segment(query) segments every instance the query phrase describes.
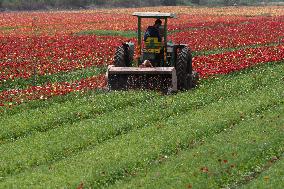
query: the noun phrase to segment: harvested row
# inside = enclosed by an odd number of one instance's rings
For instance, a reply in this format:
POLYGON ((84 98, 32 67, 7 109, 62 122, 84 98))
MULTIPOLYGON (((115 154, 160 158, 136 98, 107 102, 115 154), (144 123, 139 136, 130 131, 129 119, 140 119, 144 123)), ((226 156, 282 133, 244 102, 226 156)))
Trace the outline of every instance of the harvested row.
MULTIPOLYGON (((190 111, 190 116, 181 110, 175 111, 175 107, 181 106, 184 101, 189 98, 185 93, 178 96, 179 103, 171 102, 168 108, 173 108, 173 114, 158 123, 154 122, 143 128, 109 140, 95 147, 90 148, 74 155, 63 160, 46 165, 35 167, 17 175, 12 175, 5 178, 1 186, 11 187, 14 184, 28 187, 32 183, 39 183, 43 186, 49 185, 51 187, 76 187, 81 181, 87 185, 94 186, 101 186, 111 184, 132 172, 139 169, 150 166, 156 161, 160 159, 184 149, 195 147, 194 143, 224 131, 226 129, 241 122, 245 116, 252 116, 257 113, 262 112, 282 102, 282 98, 283 84, 281 78, 283 74, 283 64, 270 69, 265 74, 262 69, 257 72, 254 83, 248 84, 260 89, 256 90, 248 90, 246 94, 236 96, 232 99, 225 98, 224 101, 222 98, 204 108, 194 111, 190 111), (273 79, 272 81, 262 77, 266 75, 273 79), (269 92, 267 85, 272 89, 269 92), (268 73, 274 72, 272 76, 268 73), (251 106, 247 106, 250 102, 251 106), (226 119, 219 119, 223 117, 226 119)), ((232 77, 228 82, 223 83, 223 86, 227 84, 229 86, 235 82, 236 77, 232 77)), ((213 85, 212 88, 207 90, 208 95, 212 91, 213 95, 218 95, 218 92, 214 93, 216 90, 213 85)), ((247 74, 248 78, 252 77, 255 73, 247 74)), ((242 86, 245 91, 247 86, 242 86)))

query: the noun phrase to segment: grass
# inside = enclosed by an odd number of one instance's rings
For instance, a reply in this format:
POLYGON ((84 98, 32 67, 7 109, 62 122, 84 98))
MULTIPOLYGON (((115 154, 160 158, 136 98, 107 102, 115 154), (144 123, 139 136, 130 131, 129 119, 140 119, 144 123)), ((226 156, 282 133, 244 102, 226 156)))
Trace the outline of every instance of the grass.
MULTIPOLYGON (((14 186, 20 186, 24 188, 74 188, 82 184, 86 187, 99 188, 103 187, 124 188, 135 188, 139 187, 154 188, 182 188, 192 186, 199 188, 211 188, 248 186, 257 181, 259 175, 265 174, 269 161, 274 158, 281 158, 283 151, 283 126, 284 86, 284 63, 270 63, 240 72, 203 81, 198 89, 188 92, 181 92, 173 96, 162 96, 154 92, 116 92, 112 93, 96 92, 90 92, 82 95, 74 94, 44 101, 36 101, 20 105, 14 109, 2 109, 0 123, 1 127, 0 158, 0 188, 10 188, 14 186)), ((273 186, 278 186, 281 182, 281 177, 275 179, 273 186)), ((274 170, 273 162, 270 170, 274 170)), ((271 175, 279 173, 272 171, 271 175)))
POLYGON ((14 30, 19 28, 19 26, 3 26, 5 27, 0 27, 0 31, 5 31, 14 30))
POLYGON ((268 43, 266 44, 259 44, 243 46, 230 48, 219 48, 210 50, 200 51, 196 51, 191 54, 194 56, 206 56, 214 54, 221 54, 223 53, 236 51, 240 50, 253 48, 266 47, 272 47, 280 45, 280 43, 268 43))
POLYGON ((137 33, 134 31, 124 31, 108 30, 84 30, 86 31, 81 31, 76 33, 75 35, 91 35, 108 36, 119 36, 129 38, 133 38, 137 36, 137 33))

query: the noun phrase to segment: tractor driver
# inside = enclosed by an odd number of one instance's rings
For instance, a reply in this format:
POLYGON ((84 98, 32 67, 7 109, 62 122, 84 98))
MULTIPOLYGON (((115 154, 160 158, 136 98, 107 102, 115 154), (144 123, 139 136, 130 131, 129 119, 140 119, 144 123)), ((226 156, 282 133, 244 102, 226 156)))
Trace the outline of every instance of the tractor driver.
POLYGON ((156 23, 152 26, 149 26, 146 31, 144 37, 144 41, 146 41, 148 37, 157 37, 159 42, 163 41, 162 40, 159 28, 162 24, 162 21, 159 19, 158 19, 154 22, 156 23))
MULTIPOLYGON (((146 42, 148 37, 154 37, 158 38, 158 42, 161 42, 162 40, 161 34, 160 31, 160 26, 162 25, 162 21, 159 19, 158 19, 154 22, 156 23, 152 26, 149 26, 146 31, 144 37, 144 41, 146 42)), ((154 54, 155 58, 150 61, 148 61, 150 66, 146 66, 148 67, 152 67, 152 66, 156 67, 160 65, 163 56, 163 52, 161 51, 160 53, 154 54)), ((145 62, 143 64, 147 65, 145 63, 145 62)))

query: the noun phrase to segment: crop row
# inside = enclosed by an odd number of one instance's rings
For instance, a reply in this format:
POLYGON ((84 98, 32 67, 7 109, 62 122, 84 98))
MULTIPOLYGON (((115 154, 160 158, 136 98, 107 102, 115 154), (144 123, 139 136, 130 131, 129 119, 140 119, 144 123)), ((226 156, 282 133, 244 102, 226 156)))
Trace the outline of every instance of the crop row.
MULTIPOLYGON (((126 108, 129 106, 139 105, 139 103, 144 102, 149 98, 154 99, 156 98, 149 94, 134 95, 129 92, 125 94, 118 94, 114 93, 106 94, 98 94, 94 93, 86 95, 81 96, 79 95, 70 97, 71 99, 61 102, 55 102, 52 100, 48 100, 47 105, 33 108, 29 108, 29 110, 23 111, 19 105, 19 110, 6 116, 5 112, 1 117, 3 118, 0 120, 1 126, 1 133, 0 137, 1 143, 5 143, 10 141, 14 141, 19 138, 23 138, 37 132, 44 132, 50 130, 55 129, 61 126, 65 123, 72 124, 78 121, 88 119, 95 118, 106 112, 112 113, 110 112, 118 111, 122 108, 126 108), (112 101, 114 97, 117 101, 112 101), (127 100, 123 99, 127 97, 127 100)), ((22 109, 26 109, 25 105, 22 109)))
MULTIPOLYGON (((113 55, 115 48, 123 41, 127 41, 123 38, 117 37, 101 37, 93 35, 89 36, 68 36, 64 35, 48 36, 41 36, 35 33, 33 37, 2 37, 0 46, 1 50, 0 56, 1 60, 0 64, 1 80, 13 79, 18 77, 27 78, 34 74, 40 75, 51 74, 61 71, 67 71, 97 65, 104 65, 112 63, 113 55)), ((206 50, 218 48, 223 48, 243 46, 255 44, 262 44, 280 42, 284 39, 280 36, 283 32, 283 17, 272 18, 260 17, 259 18, 249 19, 246 22, 243 20, 237 24, 230 25, 230 23, 219 22, 217 26, 212 29, 207 29, 206 24, 202 23, 205 29, 197 30, 190 30, 182 32, 173 33, 172 39, 176 42, 187 43, 194 50, 206 50), (259 32, 259 36, 254 34, 259 32), (267 32, 272 30, 274 32, 267 32)), ((47 23, 46 27, 51 26, 47 23)))
MULTIPOLYGON (((205 138, 201 146, 188 151, 179 152, 178 156, 169 157, 163 162, 146 170, 140 170, 129 173, 132 180, 126 179, 117 183, 110 188, 142 188, 224 188, 238 187, 244 185, 255 177, 264 170, 267 164, 272 165, 280 157, 283 152, 283 133, 281 133, 281 125, 283 122, 284 109, 280 107, 284 105, 282 104, 251 117, 247 118, 239 124, 235 125, 221 133, 211 137, 205 138)), ((281 183, 281 176, 280 174, 275 177, 267 177, 266 181, 262 177, 264 185, 255 188, 278 188, 281 183), (273 183, 269 182, 269 179, 275 182, 273 183)))
MULTIPOLYGON (((97 36, 93 35, 87 36, 66 36, 59 35, 55 36, 14 37, 2 37, 0 45, 1 52, 0 55, 0 65, 1 81, 17 78, 29 78, 33 75, 48 75, 63 71, 65 72, 92 66, 98 66, 112 64, 113 56, 116 47, 120 45, 122 41, 126 41, 125 38, 115 36, 97 36)), ((214 29, 192 30, 174 33, 172 39, 176 42, 187 43, 191 47, 193 51, 200 50, 204 51, 210 49, 235 47, 259 44, 275 43, 277 42, 281 43, 284 39, 281 35, 284 31, 284 26, 281 22, 282 17, 269 20, 265 18, 258 19, 257 22, 240 24, 236 26, 232 26, 222 25, 214 29), (268 32, 272 30, 274 32, 268 32), (254 33, 260 33, 257 35, 254 33)))
MULTIPOLYGON (((103 95, 104 96, 90 97, 90 103, 85 100, 81 100, 79 99, 74 102, 74 100, 58 104, 56 101, 55 106, 48 107, 44 109, 50 117, 44 117, 44 121, 38 118, 42 117, 42 111, 39 110, 36 105, 35 108, 27 108, 32 110, 30 111, 25 111, 19 115, 11 116, 4 118, 0 121, 2 131, 1 132, 1 137, 0 137, 2 141, 13 138, 13 139, 18 138, 22 136, 26 133, 37 130, 48 130, 45 129, 55 125, 53 123, 59 124, 64 123, 61 121, 70 122, 67 120, 72 120, 73 118, 77 111, 77 107, 80 107, 84 109, 83 113, 78 110, 80 116, 75 116, 77 118, 86 118, 85 115, 92 115, 93 110, 93 106, 105 107, 108 103, 113 107, 117 107, 115 104, 119 104, 120 98, 112 97, 117 99, 114 105, 108 100, 111 97, 103 95), (65 114, 66 111, 71 112, 75 113, 65 114), (59 116, 61 119, 54 119, 59 116), (103 102, 104 104, 100 103, 98 102, 103 102), (36 111, 33 110, 36 108, 36 111)), ((188 107, 193 107, 203 106, 217 100, 223 94, 223 98, 226 96, 230 97, 241 94, 247 92, 241 88, 237 87, 243 84, 237 78, 236 81, 228 86, 224 93, 221 94, 222 89, 224 88, 223 83, 218 83, 214 82, 214 87, 218 92, 218 96, 215 91, 210 91, 211 95, 206 98, 201 98, 202 96, 206 96, 206 92, 202 91, 196 94, 196 98, 180 107, 176 107, 176 109, 183 109, 188 110, 188 107)), ((254 80, 249 80, 251 82, 247 81, 246 89, 252 87, 253 90, 253 85, 249 84, 254 82, 254 80)), ((18 111, 15 108, 14 111, 22 112, 21 107, 26 108, 25 104, 17 107, 18 111)), ((46 104, 52 99, 41 102, 41 104, 46 104)), ((139 103, 138 97, 136 97, 135 103, 139 103)), ((132 95, 128 95, 130 96, 126 99, 131 99, 132 95)), ((147 98, 153 99, 153 96, 147 98)), ((96 114, 99 112, 95 109, 96 114)), ((42 105, 39 107, 43 109, 42 105)))
MULTIPOLYGON (((133 31, 137 30, 136 18, 131 15, 133 13, 127 14, 119 13, 114 15, 107 13, 97 13, 99 12, 91 13, 92 12, 87 13, 82 11, 83 12, 52 12, 54 13, 46 12, 23 12, 19 13, 15 12, 11 13, 3 13, 2 18, 0 21, 1 25, 0 30, 0 36, 31 36, 36 33, 42 35, 68 35, 85 30, 105 30, 128 31, 133 31), (126 19, 130 22, 125 22, 126 19)), ((169 30, 178 30, 190 28, 210 27, 220 23, 224 23, 228 24, 243 20, 247 20, 248 18, 241 16, 217 16, 181 14, 176 22, 169 22, 169 30)), ((144 19, 141 26, 146 29, 147 26, 152 24, 153 19, 144 19)))
MULTIPOLYGON (((247 84, 245 79, 240 79, 242 86, 238 82, 236 85, 242 90, 247 92, 245 94, 233 95, 234 99, 221 98, 223 95, 221 90, 216 89, 213 83, 212 88, 201 92, 208 93, 209 98, 215 99, 213 103, 207 104, 205 102, 203 109, 196 108, 196 105, 190 108, 190 104, 184 104, 185 100, 189 96, 181 94, 174 100, 168 97, 152 107, 165 110, 159 113, 149 108, 144 111, 144 115, 139 109, 133 111, 134 119, 129 115, 125 118, 124 111, 118 111, 116 122, 111 125, 111 120, 113 113, 108 114, 109 119, 95 120, 85 120, 80 126, 69 129, 76 131, 81 130, 82 135, 78 138, 77 133, 71 136, 75 137, 70 149, 65 141, 61 145, 68 147, 60 150, 60 144, 51 144, 48 136, 55 139, 57 131, 45 133, 39 137, 35 136, 31 138, 22 139, 10 144, 3 144, 2 149, 8 152, 5 156, 2 162, 6 162, 3 166, 2 172, 6 171, 11 175, 3 178, 2 187, 17 184, 24 187, 34 183, 39 183, 43 186, 60 187, 65 186, 74 187, 82 181, 88 185, 99 185, 110 184, 134 171, 164 159, 166 155, 170 155, 184 149, 194 141, 198 141, 221 132, 228 127, 237 124, 247 116, 264 111, 272 106, 279 105, 283 97, 279 96, 283 90, 283 85, 281 79, 283 66, 281 64, 264 73, 260 71, 253 78, 254 72, 244 77, 257 83, 251 84, 247 84), (114 132, 112 126, 117 125, 127 125, 136 132, 121 131, 121 135, 108 140, 95 147, 91 144, 97 139, 92 138, 99 133, 107 137, 110 133, 114 132), (73 154, 72 149, 76 144, 90 147, 83 147, 83 151, 73 154), (14 152, 17 157, 17 165, 8 160, 14 152), (16 167, 28 169, 22 173, 13 175, 13 170, 16 174, 16 167), (64 159, 59 161, 55 159, 58 154, 63 153, 64 159), (50 157, 54 158, 55 162, 51 162, 47 165, 41 165, 43 162, 50 161, 50 157), (18 149, 9 147, 17 144, 24 147, 18 149), (136 119, 139 115, 149 122, 145 125, 143 119, 136 119), (38 162, 39 166, 29 169, 28 166, 37 165, 38 162), (265 78, 275 78, 272 83, 265 78), (152 119, 158 116, 163 118, 162 120, 152 119), (137 122, 144 128, 136 128, 137 122), (34 142, 41 147, 32 147, 34 142), (110 128, 100 127, 103 123, 110 128), (226 117, 226 119, 218 119, 221 115, 226 117), (257 85, 258 90, 250 89, 257 85), (30 154, 43 154, 39 156, 34 156, 30 154), (269 83, 271 90, 266 90, 269 83), (54 154, 47 149, 53 149, 54 154), (253 106, 246 106, 249 102, 253 106), (269 75, 272 71, 275 75, 269 75), (51 156, 45 153, 51 152, 51 156), (58 148, 51 148, 55 145, 58 148), (206 116, 210 113, 210 117, 206 116), (203 119, 205 115, 207 119, 203 119)), ((221 83, 216 86, 221 87, 221 84, 230 91, 231 85, 235 85, 235 76, 226 83, 221 83)), ((199 96, 198 91, 192 94, 193 100, 199 96)), ((62 130, 60 135, 64 135, 67 130, 62 130)))
MULTIPOLYGON (((101 114, 101 108, 105 107, 108 105, 112 107, 107 111, 111 111, 112 108, 123 107, 120 103, 121 98, 115 97, 116 101, 110 103, 109 98, 113 95, 101 95, 103 96, 90 97, 86 100, 84 95, 82 101, 78 96, 76 101, 69 101, 60 104, 56 103, 50 107, 44 108, 44 112, 49 112, 41 120, 42 112, 37 107, 36 110, 29 108, 32 111, 24 111, 24 113, 18 114, 14 114, 16 116, 2 117, 0 124, 2 125, 0 138, 2 141, 19 138, 32 131, 41 130, 47 130, 47 128, 52 128, 52 126, 60 125, 64 122, 70 122, 67 120, 78 120, 77 118, 83 119, 92 118, 85 115, 92 115, 96 116, 101 114), (74 112, 72 113, 65 114, 65 112, 74 112), (80 106, 82 110, 76 109, 80 106), (90 103, 87 103, 88 99, 90 103), (99 110, 95 109, 99 107, 99 110)), ((178 106, 174 108, 178 111, 187 110, 190 108, 197 108, 213 102, 221 98, 228 98, 246 93, 247 89, 252 90, 256 89, 254 85, 251 84, 255 82, 255 78, 249 78, 246 76, 242 76, 226 87, 226 90, 222 90, 224 87, 223 83, 214 81, 212 85, 217 91, 209 91, 210 95, 206 95, 207 91, 197 90, 195 96, 190 102, 183 103, 183 106, 178 106), (240 88, 238 87, 243 85, 246 89, 240 88), (245 85, 243 82, 244 78, 246 81, 245 85), (205 98, 201 96, 206 96, 205 98)), ((149 96, 143 97, 143 94, 141 98, 142 100, 149 99, 154 99, 154 96, 149 96)), ((129 94, 128 101, 124 100, 126 104, 131 101, 133 96, 129 94)), ((140 98, 136 97, 135 103, 140 103, 140 98)), ((20 105, 18 112, 22 111, 20 105)), ((180 93, 178 97, 183 96, 180 93)), ((46 103, 47 103, 52 100, 47 100, 46 103)), ((163 106, 167 107, 167 103, 163 106)), ((177 99, 174 101, 181 101, 177 99)), ((265 79, 266 77, 261 78, 265 79)), ((147 105, 148 101, 146 101, 147 105)))

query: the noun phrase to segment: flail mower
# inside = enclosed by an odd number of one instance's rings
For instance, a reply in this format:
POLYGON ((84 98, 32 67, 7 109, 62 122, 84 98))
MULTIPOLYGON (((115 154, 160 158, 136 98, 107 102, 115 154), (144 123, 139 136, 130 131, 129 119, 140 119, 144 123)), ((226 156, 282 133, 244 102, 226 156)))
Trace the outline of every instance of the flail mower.
POLYGON ((117 48, 114 57, 114 64, 109 66, 106 73, 107 81, 107 86, 109 90, 122 90, 135 89, 154 90, 158 90, 166 93, 175 92, 179 90, 186 90, 196 87, 198 80, 198 73, 192 70, 192 56, 190 48, 185 44, 175 44, 168 40, 167 35, 168 18, 176 18, 176 15, 171 13, 151 12, 135 12, 132 14, 138 18, 138 50, 138 60, 134 61, 134 43, 130 42, 126 42, 117 48), (162 23, 163 20, 164 25, 159 25, 158 29, 159 31, 159 36, 147 36, 142 39, 141 23, 143 18, 154 18, 158 20, 162 23))

